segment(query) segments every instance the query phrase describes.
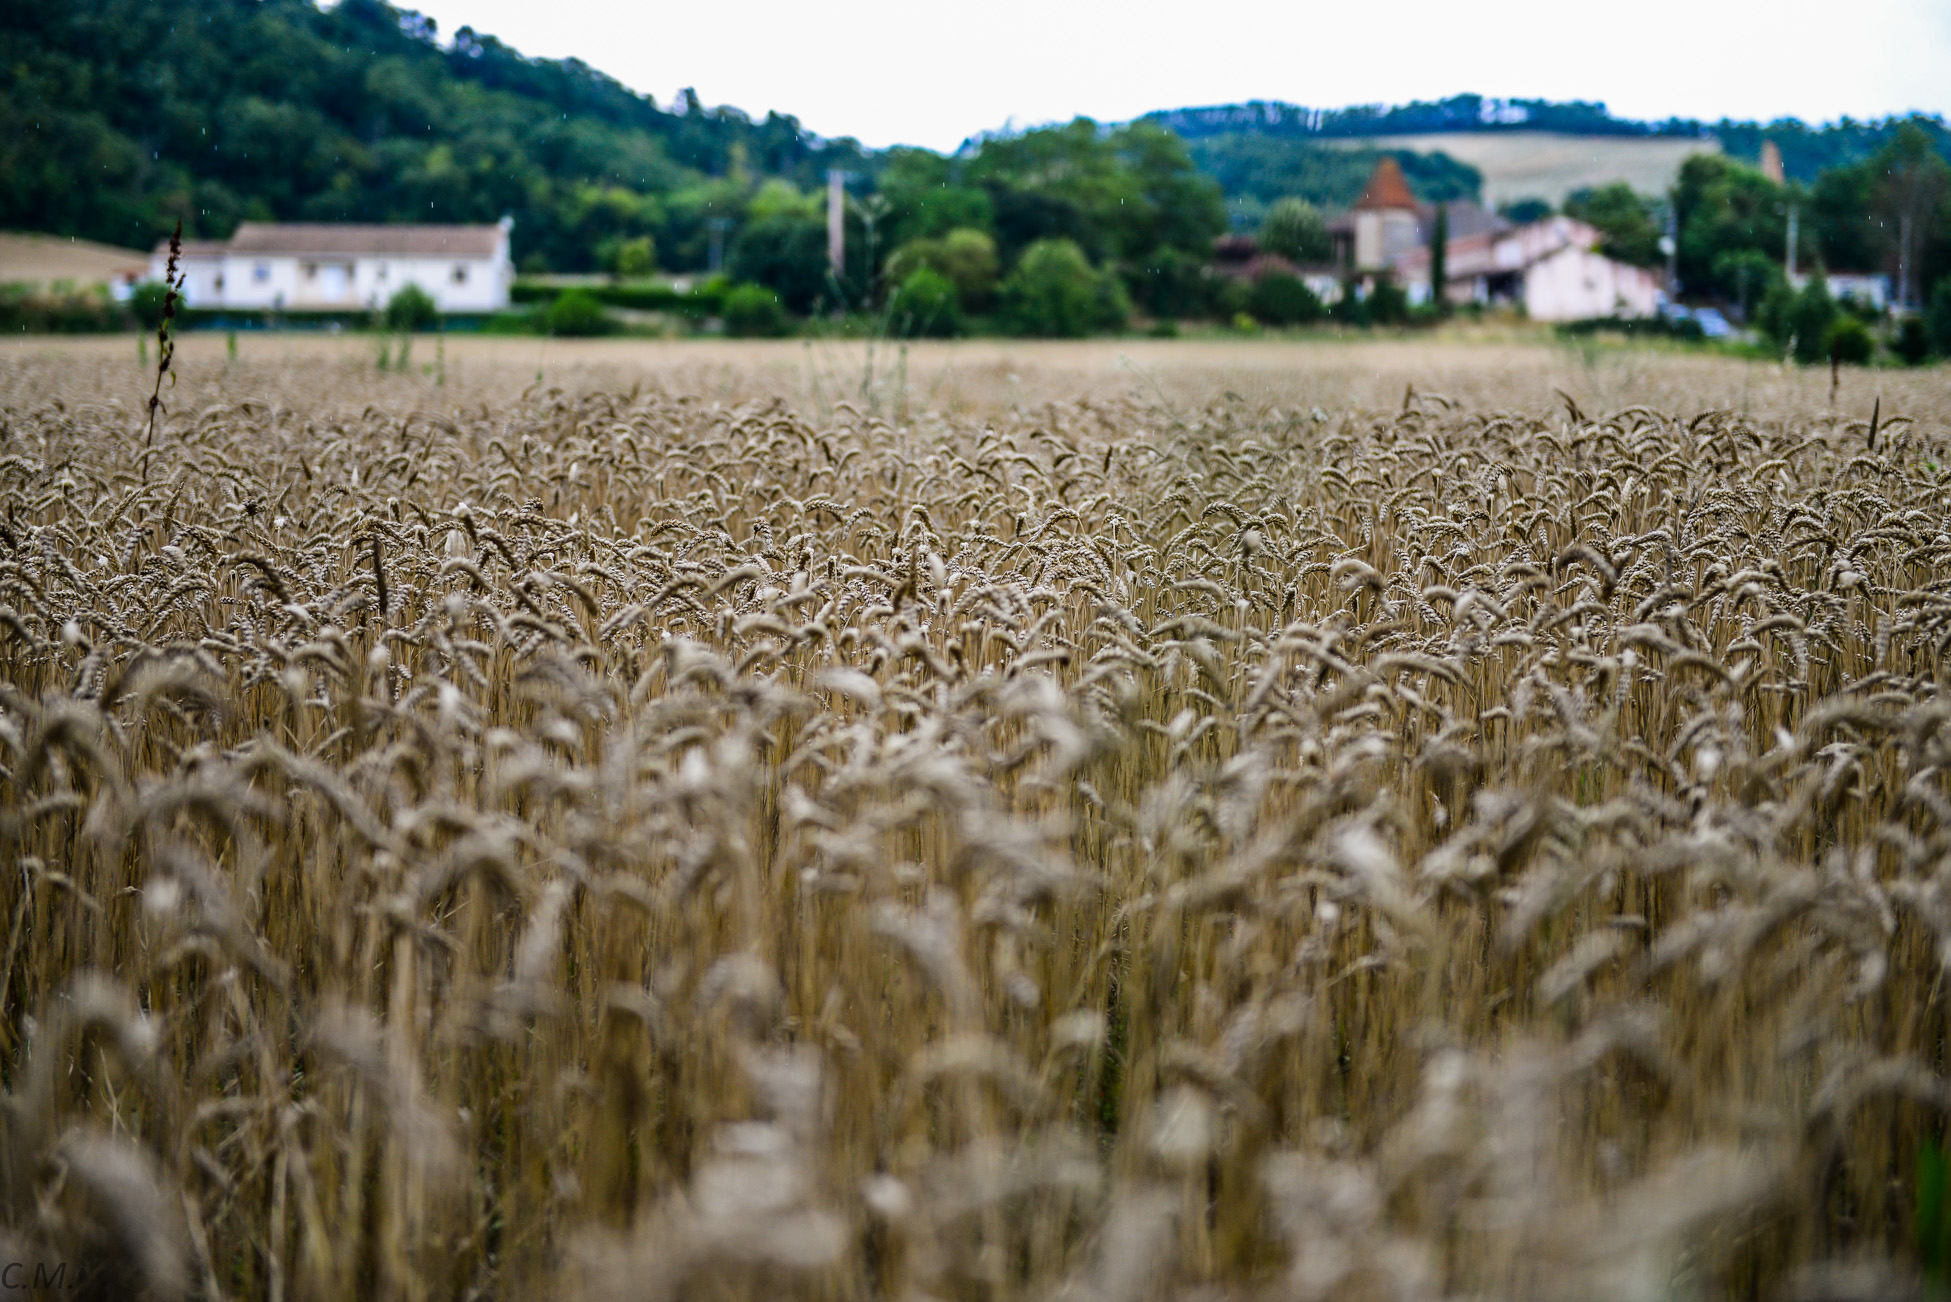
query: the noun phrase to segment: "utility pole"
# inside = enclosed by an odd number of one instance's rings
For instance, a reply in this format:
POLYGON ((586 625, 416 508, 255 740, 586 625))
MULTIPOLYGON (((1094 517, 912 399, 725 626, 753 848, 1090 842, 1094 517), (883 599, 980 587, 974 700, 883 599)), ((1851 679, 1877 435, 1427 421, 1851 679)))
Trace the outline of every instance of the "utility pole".
POLYGON ((845 172, 831 168, 828 173, 828 254, 831 271, 836 281, 844 281, 845 269, 845 172))
POLYGON ((1788 208, 1788 216, 1785 265, 1788 280, 1793 286, 1797 273, 1797 248, 1799 208, 1792 200, 1788 208))

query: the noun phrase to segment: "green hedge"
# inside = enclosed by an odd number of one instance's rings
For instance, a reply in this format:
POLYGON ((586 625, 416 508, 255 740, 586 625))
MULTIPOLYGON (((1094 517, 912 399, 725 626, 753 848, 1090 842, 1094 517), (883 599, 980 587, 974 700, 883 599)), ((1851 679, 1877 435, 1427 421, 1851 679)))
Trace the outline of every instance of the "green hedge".
POLYGON ((595 284, 567 286, 544 282, 517 280, 511 288, 511 299, 518 304, 549 304, 571 289, 584 291, 606 306, 643 311, 673 312, 694 317, 720 315, 725 291, 722 287, 709 284, 683 293, 663 284, 595 284))

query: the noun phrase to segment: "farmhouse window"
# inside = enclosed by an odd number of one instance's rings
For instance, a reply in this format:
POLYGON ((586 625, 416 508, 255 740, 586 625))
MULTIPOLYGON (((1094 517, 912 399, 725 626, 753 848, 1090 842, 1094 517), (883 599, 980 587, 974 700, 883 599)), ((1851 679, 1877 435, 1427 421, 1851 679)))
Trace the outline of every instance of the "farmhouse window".
POLYGON ((271 274, 270 265, 266 262, 256 262, 253 268, 253 279, 259 283, 264 283, 269 281, 271 274))
POLYGON ((452 273, 452 279, 454 284, 466 284, 468 277, 468 269, 465 264, 455 264, 452 273))

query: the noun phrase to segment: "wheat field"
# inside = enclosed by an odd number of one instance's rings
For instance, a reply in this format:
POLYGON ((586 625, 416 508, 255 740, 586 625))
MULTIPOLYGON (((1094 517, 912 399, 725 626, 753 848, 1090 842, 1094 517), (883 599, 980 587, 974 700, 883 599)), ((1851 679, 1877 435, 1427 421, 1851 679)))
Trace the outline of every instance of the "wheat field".
POLYGON ((961 353, 952 403, 914 375, 737 367, 730 350, 679 376, 588 353, 536 385, 525 361, 454 347, 451 374, 375 373, 357 344, 295 358, 192 339, 152 443, 139 416, 149 388, 127 350, 10 348, 0 366, 0 1258, 105 1299, 1485 1299, 1880 1298, 1928 1291, 1951 1259, 1944 971, 1951 960, 1951 391, 1942 374, 1829 376, 1551 350, 961 353))

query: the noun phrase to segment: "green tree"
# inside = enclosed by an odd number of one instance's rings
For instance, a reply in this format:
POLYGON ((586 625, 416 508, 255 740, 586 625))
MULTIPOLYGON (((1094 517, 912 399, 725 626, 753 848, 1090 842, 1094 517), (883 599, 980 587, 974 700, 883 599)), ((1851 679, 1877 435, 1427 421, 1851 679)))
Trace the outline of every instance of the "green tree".
POLYGON ((749 338, 781 337, 789 331, 789 321, 778 294, 765 286, 747 283, 735 286, 725 296, 722 312, 726 333, 732 337, 749 338))
POLYGON ((1566 215, 1585 222, 1598 229, 1604 238, 1600 250, 1614 259, 1641 267, 1658 267, 1666 260, 1660 247, 1661 229, 1653 203, 1635 192, 1628 183, 1616 182, 1599 188, 1574 191, 1565 201, 1563 210, 1566 215))
POLYGON ((836 287, 831 284, 825 224, 807 217, 779 214, 751 221, 738 233, 727 262, 733 279, 764 285, 777 292, 786 309, 802 316, 836 300, 836 287))
POLYGON ((1872 161, 1872 171, 1880 176, 1875 188, 1876 210, 1891 243, 1898 303, 1910 305, 1940 269, 1929 264, 1951 254, 1951 248, 1940 254, 1932 245, 1951 246, 1951 215, 1945 212, 1947 198, 1951 198, 1951 166, 1936 150, 1929 135, 1916 122, 1906 122, 1872 161))
POLYGON ((962 309, 956 285, 946 276, 928 266, 921 266, 909 273, 891 297, 887 309, 891 332, 900 337, 954 337, 962 330, 962 309))
POLYGON ((1319 210, 1305 199, 1289 197, 1275 202, 1268 210, 1259 227, 1258 238, 1262 250, 1301 264, 1325 263, 1331 259, 1333 251, 1332 239, 1326 222, 1319 210))
POLYGON ((169 287, 160 281, 144 281, 133 287, 129 302, 129 307, 140 327, 150 331, 157 329, 162 321, 169 287))
POLYGON ((546 311, 543 326, 548 334, 563 337, 592 337, 610 333, 614 324, 598 299, 586 289, 572 289, 558 296, 546 311))
MULTIPOLYGON (((1780 260, 1785 252, 1787 210, 1797 196, 1786 188, 1771 183, 1759 172, 1720 155, 1696 154, 1683 163, 1672 194, 1678 225, 1677 269, 1683 288, 1688 294, 1709 295, 1731 302, 1738 287, 1719 281, 1714 274, 1716 266, 1732 266, 1719 260, 1730 251, 1753 250, 1780 260)), ((1811 265, 1813 248, 1805 231, 1798 257, 1801 266, 1811 265)))
POLYGON ((1181 250, 1168 248, 1154 251, 1126 272, 1126 283, 1133 298, 1151 315, 1163 321, 1202 316, 1211 311, 1216 289, 1208 259, 1181 250))
POLYGON ((1928 360, 1933 350, 1925 320, 1913 314, 1901 318, 1891 345, 1893 353, 1908 365, 1917 366, 1928 360))
POLYGON ((1824 355, 1837 362, 1857 365, 1866 364, 1872 360, 1876 347, 1875 338, 1864 322, 1852 316, 1842 315, 1832 322, 1825 334, 1822 351, 1824 355))
POLYGON ((911 148, 889 150, 879 181, 879 191, 888 201, 890 210, 887 234, 891 247, 901 247, 915 240, 944 236, 957 229, 970 229, 986 234, 993 233, 994 207, 988 191, 960 179, 960 162, 926 150, 911 148))
POLYGON ((426 331, 438 325, 440 318, 438 306, 432 296, 420 285, 409 282, 394 293, 387 303, 383 314, 384 326, 390 330, 408 332, 426 331))
POLYGON ((1795 360, 1806 364, 1827 360, 1830 330, 1838 315, 1837 306, 1828 292, 1825 276, 1811 275, 1801 291, 1793 291, 1785 281, 1772 291, 1763 305, 1758 324, 1776 348, 1791 353, 1795 360))
POLYGON ((1936 352, 1940 355, 1951 355, 1951 276, 1937 282, 1924 316, 1928 333, 1936 352))
POLYGON ((888 261, 887 274, 898 285, 920 269, 931 270, 951 282, 957 293, 959 303, 973 310, 982 311, 992 299, 998 277, 998 254, 994 240, 986 232, 966 227, 954 229, 943 236, 912 240, 900 248, 888 261))
POLYGON ((1777 260, 1761 250, 1743 248, 1724 251, 1715 260, 1712 272, 1713 282, 1722 287, 1728 301, 1736 310, 1739 320, 1745 322, 1753 319, 1757 310, 1778 288, 1786 285, 1785 274, 1777 260))
POLYGON ((1430 240, 1430 305, 1440 315, 1447 315, 1449 308, 1447 292, 1447 261, 1449 241, 1449 209, 1447 204, 1438 204, 1436 208, 1430 240))
POLYGON ((614 240, 604 251, 603 262, 610 275, 618 280, 639 279, 650 276, 656 269, 655 244, 650 236, 642 235, 634 238, 614 240))
POLYGON ((1129 302, 1116 278, 1094 269, 1080 248, 1072 240, 1055 239, 1036 242, 1026 250, 1014 272, 1002 283, 1001 307, 1005 322, 1017 333, 1033 336, 1075 338, 1123 327, 1129 315, 1129 302))
POLYGON ((1520 225, 1526 225, 1548 218, 1554 214, 1554 207, 1546 200, 1534 197, 1518 199, 1505 204, 1499 210, 1500 214, 1513 223, 1520 225))
POLYGON ((1247 312, 1261 323, 1272 326, 1293 326, 1311 323, 1321 319, 1326 311, 1318 296, 1297 276, 1276 272, 1261 276, 1253 285, 1247 300, 1247 312))
POLYGON ((1409 319, 1409 304, 1405 290, 1391 279, 1384 278, 1378 281, 1367 298, 1368 319, 1375 325, 1401 325, 1409 319))

